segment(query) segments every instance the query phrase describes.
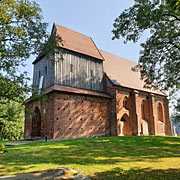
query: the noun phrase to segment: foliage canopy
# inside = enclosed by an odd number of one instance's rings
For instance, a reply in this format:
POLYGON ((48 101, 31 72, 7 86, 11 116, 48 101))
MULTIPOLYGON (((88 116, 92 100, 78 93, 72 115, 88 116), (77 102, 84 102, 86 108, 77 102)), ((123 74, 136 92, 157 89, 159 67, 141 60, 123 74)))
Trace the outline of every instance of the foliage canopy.
POLYGON ((43 18, 41 14, 41 10, 39 6, 35 1, 27 0, 1 0, 0 3, 0 102, 7 100, 15 100, 24 101, 24 93, 29 91, 27 84, 28 77, 26 72, 21 72, 17 70, 21 66, 25 66, 25 61, 32 55, 38 54, 41 52, 49 53, 49 52, 53 53, 54 49, 56 46, 57 41, 56 37, 51 36, 50 40, 47 31, 47 23, 43 22, 43 18))
POLYGON ((180 22, 180 0, 134 0, 135 2, 133 6, 123 11, 118 18, 115 19, 113 26, 114 26, 113 33, 113 39, 120 39, 121 37, 125 38, 125 44, 129 41, 136 42, 139 40, 143 32, 148 31, 150 35, 146 42, 141 44, 142 48, 140 52, 139 64, 141 73, 147 84, 147 86, 154 82, 160 86, 162 90, 179 91, 180 87, 180 22))
POLYGON ((26 60, 32 55, 37 55, 41 53, 45 53, 49 55, 53 54, 57 46, 57 42, 60 38, 52 35, 50 38, 47 32, 47 23, 43 22, 43 18, 41 14, 41 10, 39 6, 35 1, 31 0, 0 0, 0 130, 1 132, 0 137, 3 139, 17 139, 22 137, 23 133, 23 114, 24 108, 22 105, 28 92, 32 89, 28 86, 27 81, 29 80, 27 72, 23 72, 19 70, 19 67, 22 67, 26 65, 26 60))

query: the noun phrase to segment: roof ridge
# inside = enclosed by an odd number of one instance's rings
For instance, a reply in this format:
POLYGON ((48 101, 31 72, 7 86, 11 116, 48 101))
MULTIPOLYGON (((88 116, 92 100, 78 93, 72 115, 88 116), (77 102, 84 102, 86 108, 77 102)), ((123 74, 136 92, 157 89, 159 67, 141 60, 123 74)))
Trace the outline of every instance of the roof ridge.
POLYGON ((61 25, 55 23, 55 27, 56 25, 64 28, 74 32, 82 35, 86 37, 91 39, 91 37, 79 32, 74 30, 61 25))

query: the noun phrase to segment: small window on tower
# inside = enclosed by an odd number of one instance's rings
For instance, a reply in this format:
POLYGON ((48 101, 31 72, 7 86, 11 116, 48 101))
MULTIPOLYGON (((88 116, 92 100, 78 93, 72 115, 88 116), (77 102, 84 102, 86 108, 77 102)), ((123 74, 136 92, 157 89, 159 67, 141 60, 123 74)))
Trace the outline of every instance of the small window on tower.
POLYGON ((93 70, 91 70, 91 77, 95 76, 94 75, 93 70))
POLYGON ((70 72, 73 72, 73 64, 70 64, 70 72))
POLYGON ((45 66, 45 75, 47 75, 47 66, 45 66))
POLYGON ((40 78, 39 85, 39 89, 42 89, 43 87, 44 76, 41 76, 40 78))

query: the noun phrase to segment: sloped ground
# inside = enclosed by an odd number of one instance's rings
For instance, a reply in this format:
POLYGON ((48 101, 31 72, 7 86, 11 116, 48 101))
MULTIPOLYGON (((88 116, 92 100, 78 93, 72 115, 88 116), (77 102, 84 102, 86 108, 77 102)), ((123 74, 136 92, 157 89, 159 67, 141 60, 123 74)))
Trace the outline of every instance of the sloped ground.
POLYGON ((23 145, 10 147, 7 148, 8 152, 0 155, 0 176, 5 175, 51 169, 59 167, 66 167, 74 169, 93 180, 131 180, 136 179, 138 180, 142 179, 149 180, 151 179, 176 180, 180 179, 180 138, 174 137, 148 136, 134 137, 116 137, 87 139, 71 140, 44 142, 31 143, 23 145))

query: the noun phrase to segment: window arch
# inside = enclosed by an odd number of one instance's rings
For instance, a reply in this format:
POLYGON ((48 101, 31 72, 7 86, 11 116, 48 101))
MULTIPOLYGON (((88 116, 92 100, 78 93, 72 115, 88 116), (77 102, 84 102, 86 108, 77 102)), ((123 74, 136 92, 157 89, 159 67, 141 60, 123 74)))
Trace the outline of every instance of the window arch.
POLYGON ((123 107, 126 109, 128 109, 128 98, 126 96, 123 101, 123 107))
POLYGON ((163 109, 161 103, 158 103, 157 107, 157 111, 158 119, 159 121, 163 122, 163 109))
POLYGON ((145 100, 143 100, 141 104, 141 109, 142 119, 146 119, 146 111, 145 100))

